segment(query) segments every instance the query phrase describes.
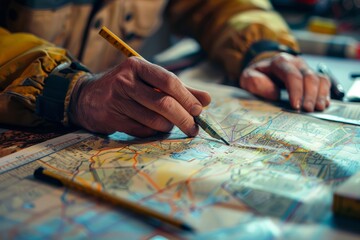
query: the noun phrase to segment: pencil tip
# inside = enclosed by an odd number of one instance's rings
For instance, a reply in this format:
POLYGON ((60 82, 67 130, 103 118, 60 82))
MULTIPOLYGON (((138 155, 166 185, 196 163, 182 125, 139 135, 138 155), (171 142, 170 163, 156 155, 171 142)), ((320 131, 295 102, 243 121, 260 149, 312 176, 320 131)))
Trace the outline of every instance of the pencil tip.
POLYGON ((228 142, 223 138, 220 139, 227 145, 230 146, 230 143, 228 142))
POLYGON ((182 230, 184 230, 190 232, 194 232, 195 231, 194 228, 193 228, 190 226, 184 223, 182 224, 180 225, 182 226, 180 226, 182 230))

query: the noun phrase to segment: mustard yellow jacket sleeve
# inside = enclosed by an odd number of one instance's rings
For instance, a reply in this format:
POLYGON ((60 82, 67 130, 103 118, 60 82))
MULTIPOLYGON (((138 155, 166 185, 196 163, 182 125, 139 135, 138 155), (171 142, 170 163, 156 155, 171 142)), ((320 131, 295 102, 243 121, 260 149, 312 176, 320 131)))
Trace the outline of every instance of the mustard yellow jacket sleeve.
MULTIPOLYGON (((0 123, 21 126, 36 126, 49 123, 43 118, 36 114, 36 103, 38 98, 43 92, 45 86, 44 82, 55 67, 62 63, 71 62, 71 60, 67 55, 66 50, 58 47, 33 35, 25 33, 11 33, 0 27, 0 119, 0 123)), ((80 71, 76 74, 71 76, 69 87, 67 90, 64 105, 64 114, 61 121, 64 125, 68 125, 67 109, 69 104, 71 92, 76 82, 79 78, 88 73, 80 71)))
POLYGON ((171 26, 179 33, 193 36, 199 41, 203 49, 208 53, 210 58, 219 63, 226 71, 231 78, 236 79, 240 74, 244 56, 250 45, 258 41, 265 40, 271 40, 287 46, 297 51, 299 50, 298 44, 290 33, 287 25, 282 18, 272 7, 268 0, 194 0, 190 1, 178 0, 170 0, 166 10, 165 15, 170 22, 171 26))

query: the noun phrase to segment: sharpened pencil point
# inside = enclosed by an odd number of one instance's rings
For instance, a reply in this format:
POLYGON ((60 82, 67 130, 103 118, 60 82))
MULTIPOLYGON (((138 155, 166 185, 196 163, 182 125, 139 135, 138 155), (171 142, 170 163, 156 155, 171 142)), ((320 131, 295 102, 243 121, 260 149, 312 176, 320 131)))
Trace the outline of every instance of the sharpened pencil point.
POLYGON ((221 139, 225 144, 230 146, 230 143, 223 138, 221 138, 221 139))
POLYGON ((194 228, 193 228, 190 226, 186 224, 182 224, 180 227, 182 230, 190 232, 195 232, 194 228))
POLYGON ((195 116, 197 117, 194 117, 195 122, 206 132, 212 137, 223 141, 226 145, 230 145, 230 143, 225 140, 210 124, 204 118, 200 116, 195 116))

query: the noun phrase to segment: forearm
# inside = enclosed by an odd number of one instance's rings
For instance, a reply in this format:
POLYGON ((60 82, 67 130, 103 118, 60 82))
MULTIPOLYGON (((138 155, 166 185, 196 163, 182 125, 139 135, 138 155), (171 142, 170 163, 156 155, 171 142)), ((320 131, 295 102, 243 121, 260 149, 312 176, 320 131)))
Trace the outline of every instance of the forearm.
POLYGON ((172 25, 179 33, 188 34, 192 36, 198 40, 211 59, 219 63, 226 71, 231 78, 237 78, 240 73, 245 54, 252 44, 265 39, 274 41, 287 46, 298 51, 298 46, 295 40, 290 33, 286 24, 283 20, 272 8, 269 2, 265 0, 250 1, 230 0, 222 0, 193 1, 189 3, 186 1, 172 0, 169 4, 166 13, 172 25))
POLYGON ((85 71, 77 70, 70 74, 66 74, 64 79, 50 77, 56 67, 62 64, 69 64, 73 61, 67 55, 66 50, 57 47, 49 43, 30 34, 18 33, 12 34, 0 28, 0 95, 0 123, 22 126, 36 126, 49 123, 56 122, 68 125, 67 110, 72 89, 78 79, 86 74, 85 71), (46 103, 48 99, 44 97, 44 93, 49 91, 49 86, 55 86, 62 85, 63 87, 57 92, 62 100, 62 113, 59 120, 48 119, 48 115, 53 109, 46 103))

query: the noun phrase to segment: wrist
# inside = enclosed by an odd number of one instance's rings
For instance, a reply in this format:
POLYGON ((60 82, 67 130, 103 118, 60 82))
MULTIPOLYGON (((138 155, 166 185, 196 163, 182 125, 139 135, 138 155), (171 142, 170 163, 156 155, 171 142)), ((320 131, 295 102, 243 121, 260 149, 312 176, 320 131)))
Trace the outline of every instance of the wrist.
POLYGON ((68 114, 70 99, 74 88, 77 82, 85 76, 89 74, 88 73, 85 68, 81 67, 80 63, 74 63, 64 62, 56 67, 47 77, 44 82, 44 87, 42 93, 37 97, 36 102, 36 114, 42 118, 50 122, 60 123, 66 126, 69 124, 69 118, 68 114))
POLYGON ((270 59, 276 55, 280 53, 277 51, 266 51, 268 52, 264 52, 260 53, 256 56, 248 63, 246 67, 248 67, 253 64, 266 59, 270 59))
POLYGON ((268 58, 270 58, 279 53, 282 52, 288 53, 295 56, 300 55, 301 53, 285 45, 281 44, 280 43, 268 40, 262 40, 252 44, 247 51, 243 58, 241 70, 243 70, 250 65, 255 62, 268 58))
POLYGON ((81 126, 80 122, 81 122, 80 116, 82 115, 81 110, 78 106, 79 101, 82 93, 87 84, 91 81, 93 75, 87 74, 77 80, 74 86, 70 95, 70 99, 68 109, 69 124, 72 125, 81 126))

